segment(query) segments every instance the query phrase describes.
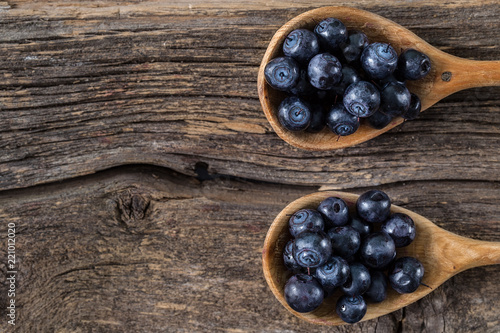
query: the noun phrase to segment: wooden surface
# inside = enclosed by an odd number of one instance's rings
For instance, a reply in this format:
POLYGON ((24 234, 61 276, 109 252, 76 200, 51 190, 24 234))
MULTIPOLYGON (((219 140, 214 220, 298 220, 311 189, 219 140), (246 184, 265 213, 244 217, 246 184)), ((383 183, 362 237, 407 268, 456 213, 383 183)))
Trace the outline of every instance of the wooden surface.
MULTIPOLYGON (((384 189, 394 199, 394 203, 426 217, 444 229, 476 239, 500 242, 500 88, 475 88, 449 96, 422 114, 419 118, 358 146, 330 152, 306 152, 284 143, 272 130, 260 107, 256 85, 258 65, 274 32, 292 17, 312 8, 310 1, 175 1, 83 2, 79 1, 0 1, 0 259, 0 332, 477 332, 500 332, 500 266, 490 266, 461 272, 415 304, 378 319, 335 329, 316 326, 298 320, 279 304, 267 286, 262 273, 261 252, 267 229, 277 214, 292 200, 320 189, 332 188, 360 194, 368 188, 384 189), (7 324, 7 224, 16 224, 16 327, 7 324)), ((479 60, 500 60, 500 7, 497 1, 369 1, 335 2, 369 10, 399 23, 438 48, 456 56, 479 60)), ((322 0, 313 7, 333 4, 322 0)))

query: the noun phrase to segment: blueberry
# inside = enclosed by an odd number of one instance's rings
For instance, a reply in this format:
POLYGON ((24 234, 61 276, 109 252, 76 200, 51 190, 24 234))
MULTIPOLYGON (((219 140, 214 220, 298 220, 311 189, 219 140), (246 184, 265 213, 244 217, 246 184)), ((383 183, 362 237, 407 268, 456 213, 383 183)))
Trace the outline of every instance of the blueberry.
POLYGON ((360 248, 360 256, 365 264, 371 268, 380 269, 384 268, 392 261, 395 256, 396 252, 396 247, 393 239, 385 232, 376 232, 367 236, 363 241, 360 248))
POLYGON ((366 192, 359 196, 356 205, 358 215, 366 221, 372 223, 377 223, 385 221, 389 217, 390 213, 391 204, 390 199, 386 193, 382 191, 378 190, 373 190, 366 192))
POLYGON ((321 103, 322 106, 323 104, 325 116, 330 106, 335 103, 338 98, 334 90, 320 90, 316 89, 315 88, 316 92, 313 96, 314 97, 316 102, 321 103))
POLYGON ((371 282, 370 286, 366 292, 365 291, 364 297, 368 300, 375 303, 379 303, 386 299, 387 293, 387 279, 384 273, 378 270, 370 270, 371 282))
POLYGON ((287 269, 292 270, 297 270, 301 269, 301 266, 297 264, 293 256, 293 251, 292 253, 294 240, 290 240, 286 245, 284 249, 283 256, 284 263, 287 269))
POLYGON ((358 262, 354 262, 350 264, 350 274, 346 282, 343 284, 341 288, 344 293, 351 296, 361 295, 367 291, 371 283, 371 279, 369 271, 364 265, 358 262))
POLYGON ((367 47, 370 44, 367 36, 364 32, 357 30, 349 30, 348 33, 348 40, 346 44, 348 44, 357 48, 363 49, 367 47))
POLYGON ((289 93, 296 96, 306 99, 310 99, 312 95, 316 92, 316 90, 309 82, 309 80, 307 76, 307 70, 301 69, 300 72, 300 76, 296 84, 288 90, 289 93))
POLYGON ((343 321, 352 324, 361 321, 366 313, 367 309, 367 305, 362 296, 352 296, 342 295, 338 300, 336 304, 336 312, 343 321))
POLYGON ((326 117, 325 113, 321 104, 311 104, 312 112, 312 116, 310 124, 306 130, 306 132, 313 133, 318 133, 318 132, 322 131, 326 124, 326 117))
POLYGON ((396 117, 406 113, 409 108, 410 104, 411 97, 410 93, 404 84, 398 83, 393 82, 386 85, 384 89, 380 92, 381 102, 379 111, 391 117, 396 117))
POLYGON ((374 128, 377 129, 382 129, 389 125, 393 118, 389 115, 383 113, 379 110, 370 116, 366 118, 369 125, 374 128))
POLYGON ((293 249, 293 254, 294 258, 299 265, 303 267, 314 268, 325 264, 332 254, 332 248, 330 238, 323 232, 314 232, 304 231, 295 238, 293 249))
POLYGON ((361 219, 360 217, 356 216, 351 216, 351 219, 349 223, 350 226, 359 233, 361 238, 363 238, 372 233, 373 229, 373 224, 367 222, 361 219))
POLYGON ((308 65, 308 73, 309 81, 311 85, 318 89, 323 90, 330 90, 334 88, 334 86, 340 82, 342 77, 342 66, 338 59, 332 55, 328 53, 322 53, 318 54, 311 59, 308 65))
POLYGON ((299 79, 300 75, 300 71, 299 64, 295 60, 290 57, 278 57, 271 60, 266 66, 264 72, 267 83, 273 88, 279 90, 286 91, 295 86, 299 79))
POLYGON ((289 229, 291 236, 295 237, 302 232, 306 231, 317 232, 324 230, 324 223, 323 219, 321 215, 318 211, 311 209, 301 209, 292 215, 289 220, 289 229))
POLYGON ((385 232, 391 236, 395 243, 395 247, 404 247, 410 244, 414 239, 416 235, 416 231, 414 221, 408 215, 401 213, 393 213, 384 223, 380 229, 385 232))
POLYGON ((314 98, 316 98, 321 101, 324 102, 329 101, 327 100, 331 99, 332 91, 330 90, 319 90, 313 87, 315 90, 314 98))
POLYGON ((426 76, 429 72, 431 68, 431 64, 430 60, 427 55, 418 51, 414 49, 406 49, 399 57, 397 66, 399 71, 401 71, 405 78, 411 80, 415 80, 420 79, 426 76))
POLYGON ((362 80, 362 78, 358 71, 351 67, 347 65, 343 65, 342 68, 342 78, 340 82, 340 83, 333 88, 333 91, 338 95, 342 95, 343 97, 346 88, 350 85, 354 83, 358 82, 362 80))
POLYGON ((300 63, 307 64, 312 57, 319 53, 319 45, 317 37, 312 31, 305 29, 296 29, 291 32, 286 38, 283 45, 283 52, 285 55, 293 58, 300 63))
POLYGON ((318 37, 320 43, 323 48, 327 50, 333 51, 337 50, 340 46, 347 41, 348 35, 347 29, 343 23, 339 20, 334 18, 326 18, 316 25, 314 32, 318 37))
POLYGON ((405 83, 404 79, 399 78, 398 73, 395 71, 394 73, 382 79, 376 81, 378 86, 380 90, 383 90, 388 84, 393 83, 405 84, 405 83))
POLYGON ((397 66, 398 60, 397 54, 393 47, 388 44, 382 43, 373 43, 365 47, 361 55, 361 65, 366 74, 373 79, 382 79, 393 73, 397 66))
POLYGON ((347 111, 354 115, 358 117, 367 117, 371 115, 377 111, 379 107, 380 103, 380 94, 378 90, 372 83, 365 81, 359 81, 348 86, 345 91, 343 98, 343 103, 347 111))
POLYGON ((351 257, 356 254, 361 244, 361 239, 360 234, 349 225, 334 227, 328 230, 327 234, 330 238, 332 243, 332 248, 333 254, 339 256, 343 258, 347 258, 351 257))
POLYGON ((377 269, 381 271, 385 271, 391 267, 394 263, 396 259, 397 253, 397 251, 395 251, 393 257, 389 262, 388 264, 377 269))
POLYGON ((322 215, 324 217, 325 225, 326 230, 334 226, 341 226, 346 224, 349 220, 349 212, 348 207, 344 200, 340 198, 336 197, 329 197, 322 201, 319 205, 317 209, 322 215))
POLYGON ((415 258, 411 257, 401 257, 396 260, 389 274, 389 281, 392 288, 399 293, 411 293, 417 290, 422 280, 424 273, 424 268, 420 261, 415 258))
POLYGON ((351 264, 355 262, 359 262, 359 260, 360 262, 359 257, 357 252, 356 254, 350 257, 344 259, 346 260, 348 264, 351 264))
POLYGON ((284 289, 284 293, 287 304, 294 310, 301 313, 310 312, 320 306, 324 298, 324 293, 322 288, 318 281, 312 276, 304 274, 298 274, 291 277, 287 282, 284 289))
POLYGON ((415 119, 419 116, 421 109, 421 103, 420 98, 416 95, 412 93, 411 92, 411 97, 410 104, 409 108, 406 113, 403 114, 402 117, 407 120, 411 120, 415 119))
POLYGON ((341 45, 341 50, 344 57, 347 63, 354 63, 359 61, 363 49, 369 45, 368 37, 363 32, 356 30, 348 30, 348 37, 347 42, 341 45))
POLYGON ((358 117, 348 112, 347 111, 342 103, 338 103, 333 105, 329 111, 326 116, 326 123, 330 130, 337 135, 341 136, 345 136, 353 134, 360 127, 360 122, 358 117))
POLYGON ((344 284, 347 280, 350 274, 350 268, 347 262, 343 258, 336 256, 332 256, 328 262, 324 265, 317 268, 314 275, 323 287, 324 289, 331 290, 340 286, 344 284))
POLYGON ((295 96, 291 96, 284 99, 279 106, 278 113, 278 119, 281 125, 287 129, 291 131, 301 131, 306 129, 309 126, 312 116, 310 104, 305 101, 295 96))

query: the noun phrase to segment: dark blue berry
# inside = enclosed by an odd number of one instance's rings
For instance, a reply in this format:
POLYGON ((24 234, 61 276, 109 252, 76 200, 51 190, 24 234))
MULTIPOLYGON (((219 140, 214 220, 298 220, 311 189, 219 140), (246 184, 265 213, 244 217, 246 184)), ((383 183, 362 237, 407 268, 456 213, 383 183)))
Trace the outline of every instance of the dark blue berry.
POLYGON ((393 257, 389 262, 388 264, 377 269, 377 270, 384 271, 390 268, 394 263, 396 259, 397 253, 397 251, 395 251, 393 257))
POLYGON ((360 124, 359 117, 356 116, 346 111, 345 107, 342 103, 338 103, 333 105, 329 111, 326 116, 326 123, 330 130, 337 135, 341 136, 345 136, 353 134, 359 128, 360 124))
POLYGON ((348 41, 345 43, 358 48, 359 48, 363 49, 369 45, 369 40, 367 36, 364 32, 357 30, 349 30, 348 33, 348 41))
POLYGON ((324 231, 324 223, 323 219, 321 215, 318 211, 311 209, 301 209, 293 214, 289 220, 289 229, 291 236, 295 237, 302 232, 307 231, 315 232, 324 231))
POLYGON ((375 303, 379 303, 386 299, 387 293, 387 279, 384 273, 378 270, 370 270, 371 282, 370 286, 366 292, 365 291, 364 297, 368 300, 375 303))
POLYGON ((366 221, 372 223, 379 223, 385 221, 389 217, 390 213, 391 204, 390 199, 386 193, 382 191, 378 190, 372 190, 367 192, 366 192, 359 196, 357 202, 356 201, 357 214, 366 221))
POLYGON ((293 254, 294 258, 299 265, 303 267, 314 268, 324 265, 332 254, 331 239, 323 232, 314 232, 304 231, 295 238, 293 249, 293 254))
POLYGON ((301 266, 297 264, 293 256, 293 246, 294 240, 290 240, 286 245, 283 253, 283 257, 284 263, 286 268, 292 271, 301 269, 301 266))
POLYGON ((360 247, 361 243, 361 239, 360 234, 349 225, 334 227, 328 230, 327 235, 330 237, 332 244, 333 255, 339 256, 343 258, 348 258, 353 256, 357 252, 360 247))
POLYGON ((338 95, 339 95, 343 96, 346 88, 350 85, 357 82, 362 81, 362 78, 358 71, 351 67, 343 64, 342 69, 342 78, 340 82, 340 83, 333 88, 333 91, 338 95))
POLYGON ((411 120, 415 119, 419 116, 421 109, 421 103, 420 98, 416 95, 412 93, 411 94, 411 99, 409 108, 406 113, 403 114, 402 117, 407 120, 411 120))
POLYGON ((392 117, 396 117, 406 113, 410 106, 411 97, 410 93, 404 84, 397 83, 393 82, 386 85, 384 89, 380 92, 381 102, 379 111, 387 115, 392 117))
POLYGON ((347 29, 343 23, 339 20, 334 18, 326 18, 316 25, 314 32, 318 37, 320 44, 323 48, 327 50, 334 51, 338 49, 341 45, 347 41, 348 35, 347 29))
POLYGON ((364 48, 369 45, 368 37, 363 32, 356 30, 348 30, 348 37, 347 42, 341 45, 341 49, 343 56, 347 63, 357 63, 360 59, 361 54, 364 48))
POLYGON ((393 73, 397 66, 398 56, 393 47, 388 44, 376 42, 369 45, 364 49, 361 55, 361 65, 366 74, 373 79, 382 79, 393 73))
POLYGON ((390 264, 396 253, 396 249, 394 241, 387 233, 383 232, 376 232, 365 237, 361 245, 360 250, 360 256, 365 264, 371 268, 380 269, 385 267, 390 264))
POLYGON ((369 125, 374 128, 377 129, 382 129, 389 125, 393 118, 389 115, 382 113, 380 109, 370 116, 366 118, 369 125))
POLYGON ((344 259, 349 263, 347 264, 351 264, 358 261, 359 263, 359 256, 357 252, 356 254, 350 257, 344 259))
POLYGON ((324 293, 322 288, 318 281, 312 276, 304 274, 298 274, 291 277, 287 282, 284 289, 285 300, 290 307, 297 312, 304 313, 312 311, 321 305, 324 298, 324 293))
POLYGON ((404 79, 400 79, 397 75, 397 74, 396 70, 394 73, 382 79, 378 80, 377 79, 377 84, 380 90, 383 90, 388 84, 393 83, 405 84, 404 79))
POLYGON ((312 31, 305 29, 296 29, 291 32, 285 39, 283 46, 283 53, 287 56, 292 57, 300 63, 307 64, 312 57, 319 53, 319 45, 317 37, 312 31))
POLYGON ((313 87, 313 88, 315 91, 315 93, 313 97, 323 102, 327 102, 331 99, 333 93, 334 96, 335 96, 332 91, 330 90, 318 90, 313 87))
POLYGON ((287 129, 291 131, 301 131, 306 129, 309 125, 311 121, 312 116, 310 104, 305 101, 295 96, 291 96, 284 99, 280 105, 278 111, 278 119, 281 125, 287 129))
POLYGON ((363 238, 373 232, 373 224, 367 222, 361 219, 360 217, 356 216, 351 216, 351 221, 350 219, 349 225, 360 234, 361 238, 363 238))
POLYGON ((292 87, 288 90, 289 93, 296 96, 309 100, 313 94, 315 94, 316 90, 309 82, 309 80, 307 76, 307 70, 301 68, 300 72, 300 76, 298 82, 292 87))
POLYGON ((344 284, 347 280, 349 276, 350 272, 350 268, 347 262, 343 258, 336 256, 332 256, 328 262, 324 265, 317 268, 314 275, 323 287, 324 289, 331 290, 340 286, 344 284))
POLYGON ((371 283, 371 279, 369 271, 364 265, 358 262, 354 262, 350 264, 350 274, 346 282, 342 286, 341 288, 344 293, 351 296, 361 295, 367 291, 371 283))
POLYGON ((306 132, 313 133, 317 133, 321 131, 326 125, 326 117, 325 113, 321 104, 311 104, 312 112, 312 116, 310 124, 306 130, 306 132))
POLYGON ((342 66, 338 59, 332 55, 328 53, 322 53, 318 54, 311 59, 308 65, 308 73, 309 81, 313 87, 322 90, 330 90, 334 88, 334 86, 340 82, 342 77, 342 66))
POLYGON ((325 224, 325 231, 334 226, 341 226, 347 224, 349 220, 349 212, 348 207, 344 200, 340 198, 336 197, 329 197, 322 201, 319 205, 317 209, 321 214, 324 218, 325 224))
POLYGON ((338 300, 336 304, 336 312, 343 321, 352 324, 361 321, 366 313, 367 309, 367 305, 362 296, 352 296, 342 295, 338 300))
POLYGON ((384 223, 380 229, 385 232, 391 236, 394 241, 396 247, 404 247, 408 245, 415 239, 416 233, 415 225, 413 220, 408 215, 401 213, 393 213, 384 223))
POLYGON ((300 71, 299 64, 295 60, 290 57, 278 57, 271 60, 266 66, 264 72, 265 78, 268 84, 273 88, 279 90, 286 91, 295 86, 299 79, 300 75, 300 71))
POLYGON ((430 60, 427 55, 418 51, 414 49, 406 49, 399 57, 397 66, 399 71, 403 74, 405 78, 411 80, 415 80, 420 79, 426 76, 429 72, 431 68, 431 64, 430 60))
POLYGON ((379 107, 380 103, 380 94, 378 90, 372 83, 365 81, 359 81, 348 86, 345 91, 343 98, 343 103, 347 111, 354 115, 358 117, 367 117, 371 115, 377 111, 379 107))
POLYGON ((411 293, 417 290, 422 280, 424 273, 424 268, 420 261, 415 258, 411 257, 401 257, 396 260, 392 268, 389 273, 389 281, 392 288, 399 293, 411 293))

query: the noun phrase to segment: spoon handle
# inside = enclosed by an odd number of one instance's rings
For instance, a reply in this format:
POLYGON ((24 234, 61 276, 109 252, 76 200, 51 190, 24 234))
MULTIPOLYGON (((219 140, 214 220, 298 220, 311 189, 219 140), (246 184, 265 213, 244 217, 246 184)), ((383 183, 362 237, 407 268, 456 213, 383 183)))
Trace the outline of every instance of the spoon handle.
POLYGON ((475 267, 489 265, 500 264, 500 242, 491 242, 472 239, 447 232, 446 239, 441 240, 448 245, 443 248, 445 253, 443 253, 450 263, 455 273, 475 267))
POLYGON ((479 61, 453 57, 441 69, 441 80, 449 84, 450 87, 455 91, 477 87, 496 86, 500 86, 500 61, 479 61))

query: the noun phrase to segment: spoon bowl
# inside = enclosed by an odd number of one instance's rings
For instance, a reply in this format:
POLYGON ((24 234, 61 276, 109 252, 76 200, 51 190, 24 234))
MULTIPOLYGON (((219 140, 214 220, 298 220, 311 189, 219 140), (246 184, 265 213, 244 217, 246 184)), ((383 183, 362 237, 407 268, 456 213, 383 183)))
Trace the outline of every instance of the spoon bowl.
MULTIPOLYGON (((416 229, 416 238, 409 246, 397 249, 397 257, 410 256, 417 258, 423 265, 425 272, 422 283, 428 286, 421 285, 413 294, 400 294, 388 287, 387 299, 377 304, 368 303, 367 312, 362 321, 378 317, 393 312, 418 300, 431 292, 452 276, 467 269, 485 265, 500 264, 500 242, 489 242, 465 238, 442 229, 424 217, 401 207, 392 204, 390 213, 403 213, 408 215, 413 219, 416 229)), ((284 307, 298 317, 312 323, 332 326, 345 324, 335 312, 335 304, 340 294, 335 294, 325 299, 319 308, 309 313, 299 313, 291 309, 286 302, 284 295, 284 285, 292 274, 283 264, 283 251, 286 244, 291 238, 288 229, 288 220, 293 213, 304 208, 316 209, 321 201, 332 196, 341 198, 348 204, 351 213, 355 211, 355 203, 359 195, 333 191, 325 191, 311 194, 298 199, 291 203, 280 212, 271 225, 266 237, 263 249, 263 269, 266 280, 274 295, 284 307)))
POLYGON ((280 103, 286 96, 285 92, 278 91, 270 87, 265 80, 264 73, 265 66, 271 59, 283 55, 282 49, 283 41, 290 32, 301 27, 312 31, 321 20, 332 16, 342 21, 348 29, 355 29, 363 31, 368 37, 371 42, 379 42, 390 43, 400 55, 401 50, 413 48, 426 54, 431 60, 431 72, 422 79, 414 81, 407 81, 407 88, 421 99, 422 112, 452 93, 468 88, 500 85, 500 61, 481 61, 469 60, 450 55, 432 46, 410 31, 390 20, 366 11, 348 7, 323 7, 303 13, 294 18, 281 27, 272 38, 260 66, 258 76, 258 94, 264 113, 275 131, 283 140, 296 147, 304 149, 321 151, 330 150, 352 146, 371 139, 393 128, 403 122, 402 117, 397 117, 385 128, 378 130, 370 127, 362 122, 361 126, 354 134, 339 138, 327 128, 318 133, 295 132, 289 131, 280 124, 277 117, 277 110, 280 103))

